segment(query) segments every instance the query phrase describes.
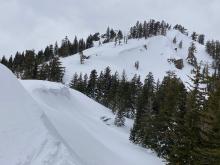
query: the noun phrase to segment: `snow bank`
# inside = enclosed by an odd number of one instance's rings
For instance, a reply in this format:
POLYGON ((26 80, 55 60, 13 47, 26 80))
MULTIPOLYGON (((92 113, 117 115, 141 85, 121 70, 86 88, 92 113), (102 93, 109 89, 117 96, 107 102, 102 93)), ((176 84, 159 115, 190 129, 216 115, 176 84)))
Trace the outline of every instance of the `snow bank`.
POLYGON ((69 148, 81 164, 86 165, 110 165, 114 164, 127 165, 132 165, 136 164, 140 165, 153 164, 155 165, 164 164, 161 159, 157 158, 153 153, 130 143, 128 139, 130 126, 133 124, 129 120, 126 128, 116 128, 113 124, 114 115, 106 108, 78 92, 60 84, 43 81, 21 81, 24 86, 43 108, 46 115, 56 130, 62 140, 69 148), (108 122, 101 119, 108 119, 108 122))
POLYGON ((0 164, 7 165, 110 165, 114 164, 127 165, 132 165, 136 164, 141 165, 152 164, 157 165, 164 164, 161 159, 157 158, 152 152, 134 145, 129 142, 128 138, 129 134, 129 130, 132 124, 132 120, 128 120, 125 128, 116 128, 113 124, 113 116, 108 109, 99 104, 80 93, 70 89, 60 84, 43 81, 23 81, 19 82, 9 70, 0 65, 0 80, 1 84, 0 89, 0 164))
POLYGON ((39 106, 26 91, 11 72, 4 66, 0 65, 0 80, 1 84, 0 89, 0 165, 47 165, 51 164, 56 165, 61 165, 63 162, 67 165, 73 165, 71 158, 65 146, 55 137, 51 136, 50 132, 47 130, 42 121, 43 110, 39 106))

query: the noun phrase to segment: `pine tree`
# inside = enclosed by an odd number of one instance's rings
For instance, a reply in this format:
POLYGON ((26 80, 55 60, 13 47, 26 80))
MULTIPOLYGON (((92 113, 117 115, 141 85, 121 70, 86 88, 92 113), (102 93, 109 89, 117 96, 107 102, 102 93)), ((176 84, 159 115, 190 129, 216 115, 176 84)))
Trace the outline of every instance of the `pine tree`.
POLYGON ((126 109, 128 105, 127 106, 128 99, 127 101, 128 95, 128 87, 126 75, 125 71, 123 71, 121 80, 119 84, 118 91, 117 100, 118 98, 117 110, 115 118, 115 122, 114 123, 115 125, 121 127, 119 126, 124 126, 125 120, 125 115, 127 111, 126 110, 128 109, 126 109))
POLYGON ((176 159, 177 155, 174 154, 177 148, 181 147, 181 144, 179 140, 181 137, 181 130, 183 123, 182 119, 184 116, 186 110, 185 108, 186 94, 186 90, 184 85, 182 81, 176 77, 175 73, 169 72, 167 76, 163 80, 157 92, 155 100, 156 101, 153 105, 153 113, 148 118, 146 123, 148 123, 145 129, 145 136, 144 145, 153 149, 157 152, 158 155, 166 159, 176 159))
POLYGON ((201 124, 200 126, 202 131, 201 132, 201 146, 197 147, 197 150, 199 154, 199 158, 197 162, 197 164, 211 164, 215 165, 219 164, 220 160, 220 140, 219 142, 220 136, 220 101, 219 103, 220 97, 220 90, 219 79, 217 85, 210 95, 207 106, 207 109, 201 113, 201 124))
POLYGON ((195 67, 192 72, 194 76, 190 78, 192 83, 191 85, 190 83, 190 91, 187 98, 186 107, 186 113, 184 117, 184 128, 182 131, 182 143, 183 148, 181 152, 182 154, 182 160, 180 160, 186 164, 198 164, 198 162, 201 156, 199 153, 197 148, 199 148, 201 144, 201 135, 200 120, 201 114, 205 108, 206 106, 206 102, 205 91, 203 87, 201 87, 202 79, 201 80, 200 66, 195 67))
POLYGON ((192 40, 197 41, 198 35, 196 32, 193 32, 191 36, 192 40))
POLYGON ((130 140, 135 143, 144 145, 145 137, 146 134, 145 131, 148 123, 146 123, 150 121, 148 119, 153 112, 154 93, 155 87, 154 79, 152 73, 149 73, 146 78, 145 81, 143 88, 142 93, 138 95, 137 106, 137 112, 135 116, 134 126, 133 127, 130 133, 130 140))
POLYGON ((122 38, 123 40, 123 35, 121 30, 120 29, 117 35, 117 39, 119 40, 119 45, 120 45, 122 38))
POLYGON ((187 59, 188 63, 195 67, 196 65, 197 67, 197 58, 195 56, 196 51, 196 47, 193 41, 192 43, 188 50, 188 55, 187 59))
POLYGON ((198 42, 203 45, 204 45, 205 40, 204 42, 205 39, 205 35, 202 34, 198 36, 198 42))
POLYGON ((65 71, 63 66, 62 68, 62 65, 60 61, 58 56, 55 56, 49 63, 49 73, 48 80, 51 81, 58 82, 62 82, 63 80, 64 73, 65 71))
POLYGON ((47 80, 49 75, 49 67, 47 63, 42 63, 44 64, 40 65, 38 75, 38 79, 41 80, 47 80))
POLYGON ((116 34, 114 30, 112 28, 110 31, 110 39, 113 40, 116 36, 116 34))
POLYGON ((59 43, 55 42, 54 49, 54 53, 52 53, 56 56, 60 55, 59 54, 59 49, 58 44, 59 43))
POLYGON ((77 37, 75 36, 71 49, 71 53, 74 54, 78 53, 79 51, 79 45, 77 37))
POLYGON ((86 49, 88 49, 94 46, 93 41, 93 36, 92 35, 88 36, 88 38, 86 40, 86 49))
POLYGON ((104 78, 103 81, 103 85, 104 89, 103 94, 103 100, 102 102, 104 106, 109 107, 109 95, 112 81, 111 83, 111 71, 110 67, 107 67, 104 72, 103 77, 104 78))
POLYGON ((71 87, 69 88, 76 89, 78 85, 78 75, 79 74, 75 73, 69 85, 71 87))
POLYGON ((111 84, 108 96, 109 106, 109 107, 113 112, 114 113, 116 112, 118 103, 118 98, 117 100, 118 96, 119 80, 118 72, 115 72, 115 74, 111 76, 111 84))
POLYGON ((35 52, 32 50, 27 50, 25 54, 24 63, 24 73, 22 78, 25 79, 33 79, 35 67, 35 52))
POLYGON ((88 81, 88 89, 87 87, 88 96, 91 98, 96 99, 97 95, 97 71, 96 70, 92 70, 88 81))
POLYGON ((125 125, 125 119, 124 114, 122 110, 118 110, 115 117, 114 123, 117 127, 121 127, 125 125))

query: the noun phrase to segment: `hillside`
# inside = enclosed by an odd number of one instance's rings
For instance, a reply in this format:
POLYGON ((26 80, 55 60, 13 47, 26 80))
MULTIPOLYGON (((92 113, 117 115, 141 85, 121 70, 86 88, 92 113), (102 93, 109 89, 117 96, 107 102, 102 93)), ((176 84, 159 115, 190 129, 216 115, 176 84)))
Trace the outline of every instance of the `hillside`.
MULTIPOLYGON (((65 58, 61 58, 62 63, 65 68, 64 82, 69 83, 73 76, 74 72, 81 73, 85 73, 90 74, 91 70, 96 69, 98 73, 99 73, 109 66, 114 74, 115 71, 117 71, 121 74, 124 69, 129 79, 130 79, 135 75, 133 74, 141 75, 141 79, 144 80, 146 75, 150 72, 152 72, 156 80, 158 79, 162 80, 167 71, 174 71, 178 77, 179 77, 185 82, 189 81, 188 75, 190 77, 193 66, 187 63, 188 49, 193 41, 190 37, 183 34, 176 30, 169 30, 166 36, 158 35, 160 36, 154 36, 147 39, 132 39, 128 40, 128 44, 123 43, 120 45, 115 46, 114 41, 106 44, 100 45, 97 42, 94 47, 84 51, 84 55, 90 58, 85 60, 84 64, 80 64, 80 60, 79 53, 65 58), (177 69, 174 64, 167 61, 170 59, 183 59, 184 68, 180 69, 177 69), (137 70, 134 66, 136 61, 139 61, 139 69, 137 70), (183 43, 183 47, 179 49, 178 44, 182 41, 183 43), (176 44, 172 43, 175 36, 177 40, 176 44), (177 48, 177 51, 174 49, 177 48)), ((212 63, 212 58, 207 54, 205 50, 205 46, 195 42, 195 45, 197 49, 196 56, 198 63, 202 62, 204 65, 208 64, 210 68, 212 63)))
POLYGON ((131 120, 127 121, 125 128, 116 128, 112 123, 113 116, 108 109, 95 102, 82 94, 69 88, 57 83, 42 81, 18 81, 13 74, 0 64, 0 78, 1 82, 8 82, 1 85, 0 90, 0 108, 0 160, 0 164, 15 165, 13 164, 26 165, 64 165, 109 165, 113 164, 132 165, 138 162, 138 165, 153 164, 163 164, 162 160, 157 158, 154 154, 147 150, 141 148, 130 143, 128 139, 130 128, 132 124, 131 120))

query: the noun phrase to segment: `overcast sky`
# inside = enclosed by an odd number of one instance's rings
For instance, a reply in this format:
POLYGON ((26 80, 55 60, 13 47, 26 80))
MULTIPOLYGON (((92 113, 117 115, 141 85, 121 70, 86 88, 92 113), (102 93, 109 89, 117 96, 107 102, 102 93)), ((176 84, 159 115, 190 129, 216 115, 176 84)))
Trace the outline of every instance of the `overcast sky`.
POLYGON ((210 38, 216 39, 220 39, 220 0, 58 0, 0 0, 0 56, 4 54, 7 55, 14 54, 17 50, 20 51, 28 49, 33 49, 38 50, 55 41, 59 41, 67 35, 72 40, 75 35, 83 37, 98 31, 104 32, 108 25, 109 26, 115 28, 126 29, 130 26, 136 23, 137 20, 147 20, 151 18, 159 20, 164 20, 172 24, 180 23, 186 27, 191 31, 196 31, 200 33, 203 33, 210 38))

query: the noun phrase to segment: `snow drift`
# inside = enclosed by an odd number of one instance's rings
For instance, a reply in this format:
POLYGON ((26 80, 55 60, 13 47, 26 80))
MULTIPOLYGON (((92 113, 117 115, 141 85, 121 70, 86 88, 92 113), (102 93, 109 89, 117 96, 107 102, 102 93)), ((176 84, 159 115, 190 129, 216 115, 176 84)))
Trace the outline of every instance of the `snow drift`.
POLYGON ((114 164, 127 165, 132 165, 136 164, 141 165, 152 164, 156 165, 163 164, 162 160, 158 158, 148 150, 141 148, 130 143, 128 139, 130 128, 133 122, 128 120, 125 128, 116 128, 113 124, 113 116, 109 110, 80 93, 60 84, 43 81, 18 81, 13 74, 0 64, 0 80, 2 83, 0 87, 0 164, 11 165, 101 165, 110 165, 114 164))

